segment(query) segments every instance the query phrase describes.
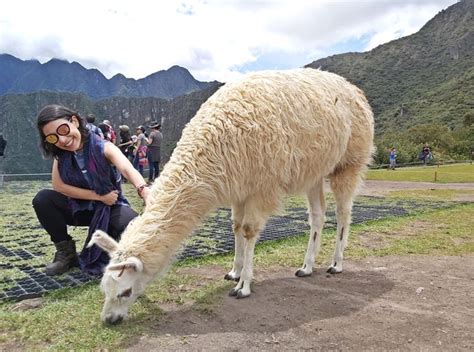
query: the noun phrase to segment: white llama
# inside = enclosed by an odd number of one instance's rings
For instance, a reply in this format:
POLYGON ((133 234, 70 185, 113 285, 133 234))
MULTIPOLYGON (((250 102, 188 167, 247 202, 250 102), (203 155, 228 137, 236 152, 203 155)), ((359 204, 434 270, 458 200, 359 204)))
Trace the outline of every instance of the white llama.
POLYGON ((109 252, 112 259, 104 274, 101 285, 106 297, 101 319, 109 323, 116 323, 126 317, 129 307, 143 291, 145 286, 154 276, 164 271, 182 242, 211 210, 219 206, 231 205, 235 245, 235 256, 232 270, 226 275, 226 279, 239 281, 229 294, 241 298, 251 295, 254 246, 270 214, 280 207, 285 195, 306 193, 309 205, 309 219, 311 230, 303 265, 296 273, 298 277, 311 275, 320 244, 325 212, 323 178, 328 176, 335 197, 337 210, 337 227, 336 246, 329 272, 338 273, 342 271, 343 251, 348 239, 353 199, 373 150, 373 115, 363 92, 338 75, 313 69, 298 69, 286 71, 272 71, 250 74, 240 81, 227 84, 218 90, 200 109, 183 130, 182 136, 159 178, 153 186, 143 214, 130 223, 118 243, 102 232, 97 232, 92 241, 109 252))

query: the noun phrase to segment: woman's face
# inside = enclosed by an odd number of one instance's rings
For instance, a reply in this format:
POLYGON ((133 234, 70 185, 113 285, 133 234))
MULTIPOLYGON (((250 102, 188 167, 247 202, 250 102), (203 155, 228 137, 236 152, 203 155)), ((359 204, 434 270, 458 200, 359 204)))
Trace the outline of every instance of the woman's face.
POLYGON ((46 138, 48 144, 48 140, 52 141, 54 145, 60 149, 73 152, 82 149, 82 137, 80 132, 78 128, 79 122, 75 116, 73 116, 70 121, 65 118, 58 119, 50 122, 43 126, 42 131, 46 138))

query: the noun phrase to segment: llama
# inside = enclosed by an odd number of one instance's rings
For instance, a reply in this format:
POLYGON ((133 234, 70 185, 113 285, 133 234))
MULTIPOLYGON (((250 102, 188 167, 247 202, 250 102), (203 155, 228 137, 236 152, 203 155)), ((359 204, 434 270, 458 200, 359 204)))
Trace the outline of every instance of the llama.
POLYGON ((335 274, 342 271, 343 251, 348 239, 353 199, 373 151, 373 115, 363 92, 338 75, 313 69, 298 69, 285 71, 268 71, 250 74, 240 81, 226 84, 205 102, 184 129, 181 138, 163 171, 152 187, 143 214, 130 223, 118 243, 103 232, 97 231, 91 241, 109 252, 111 259, 102 278, 101 287, 106 297, 101 317, 106 323, 117 323, 127 316, 128 308, 143 291, 148 282, 166 269, 182 242, 202 220, 208 212, 219 206, 231 205, 235 241, 235 255, 232 269, 224 278, 238 282, 229 294, 238 298, 248 297, 251 293, 254 246, 270 214, 281 207, 285 196, 293 194, 306 194, 308 199, 310 232, 307 250, 302 267, 295 272, 298 277, 311 275, 320 244, 325 212, 325 204, 323 186, 325 176, 329 177, 336 202, 337 231, 335 252, 328 272, 335 274))

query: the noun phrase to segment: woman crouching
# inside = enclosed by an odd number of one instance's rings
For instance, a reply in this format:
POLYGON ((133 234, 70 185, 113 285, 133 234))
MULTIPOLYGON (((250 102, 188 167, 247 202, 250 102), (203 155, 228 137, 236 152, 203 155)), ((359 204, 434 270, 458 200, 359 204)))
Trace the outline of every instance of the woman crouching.
POLYGON ((93 275, 100 275, 110 259, 108 255, 96 246, 85 248, 95 230, 99 229, 108 232, 117 240, 130 221, 137 216, 122 192, 121 185, 121 174, 136 188, 140 197, 146 201, 149 190, 144 179, 115 145, 102 139, 87 129, 85 120, 75 111, 60 105, 48 105, 41 110, 37 118, 37 125, 41 141, 41 147, 44 157, 53 157, 52 172, 52 189, 43 189, 33 198, 33 206, 39 221, 55 245, 56 251, 53 263, 46 265, 46 275, 56 275, 64 273, 74 266, 80 266, 81 270, 93 275), (88 236, 81 254, 77 256, 75 243, 67 231, 67 225, 89 226, 88 236))

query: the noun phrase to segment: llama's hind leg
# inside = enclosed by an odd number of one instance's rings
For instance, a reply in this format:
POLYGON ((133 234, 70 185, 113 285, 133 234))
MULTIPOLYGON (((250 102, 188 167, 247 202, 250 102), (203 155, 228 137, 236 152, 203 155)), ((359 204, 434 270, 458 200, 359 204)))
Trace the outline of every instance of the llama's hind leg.
POLYGON ((349 232, 353 202, 356 191, 361 182, 361 168, 360 168, 354 166, 349 168, 338 170, 330 176, 331 184, 336 203, 336 218, 337 222, 336 239, 336 246, 331 265, 327 271, 328 273, 334 274, 342 272, 343 264, 343 253, 348 241, 349 232))
POLYGON ((245 214, 243 220, 242 227, 244 239, 244 258, 242 270, 240 274, 240 278, 237 284, 229 293, 230 296, 235 296, 238 298, 244 298, 250 296, 251 292, 251 288, 250 287, 253 276, 253 258, 255 245, 264 226, 267 218, 259 209, 256 205, 249 201, 245 206, 245 214))
POLYGON ((230 280, 239 281, 244 261, 244 251, 245 247, 244 238, 244 232, 242 227, 242 223, 244 215, 244 209, 243 205, 232 205, 232 217, 233 229, 235 245, 235 251, 234 258, 233 267, 231 271, 225 275, 225 279, 230 280))
POLYGON ((316 258, 319 252, 323 226, 324 224, 325 208, 326 210, 323 185, 324 187, 324 180, 320 180, 307 194, 308 199, 309 213, 310 233, 308 241, 308 245, 303 265, 300 269, 296 271, 295 276, 302 277, 311 275, 313 271, 313 266, 316 258))

